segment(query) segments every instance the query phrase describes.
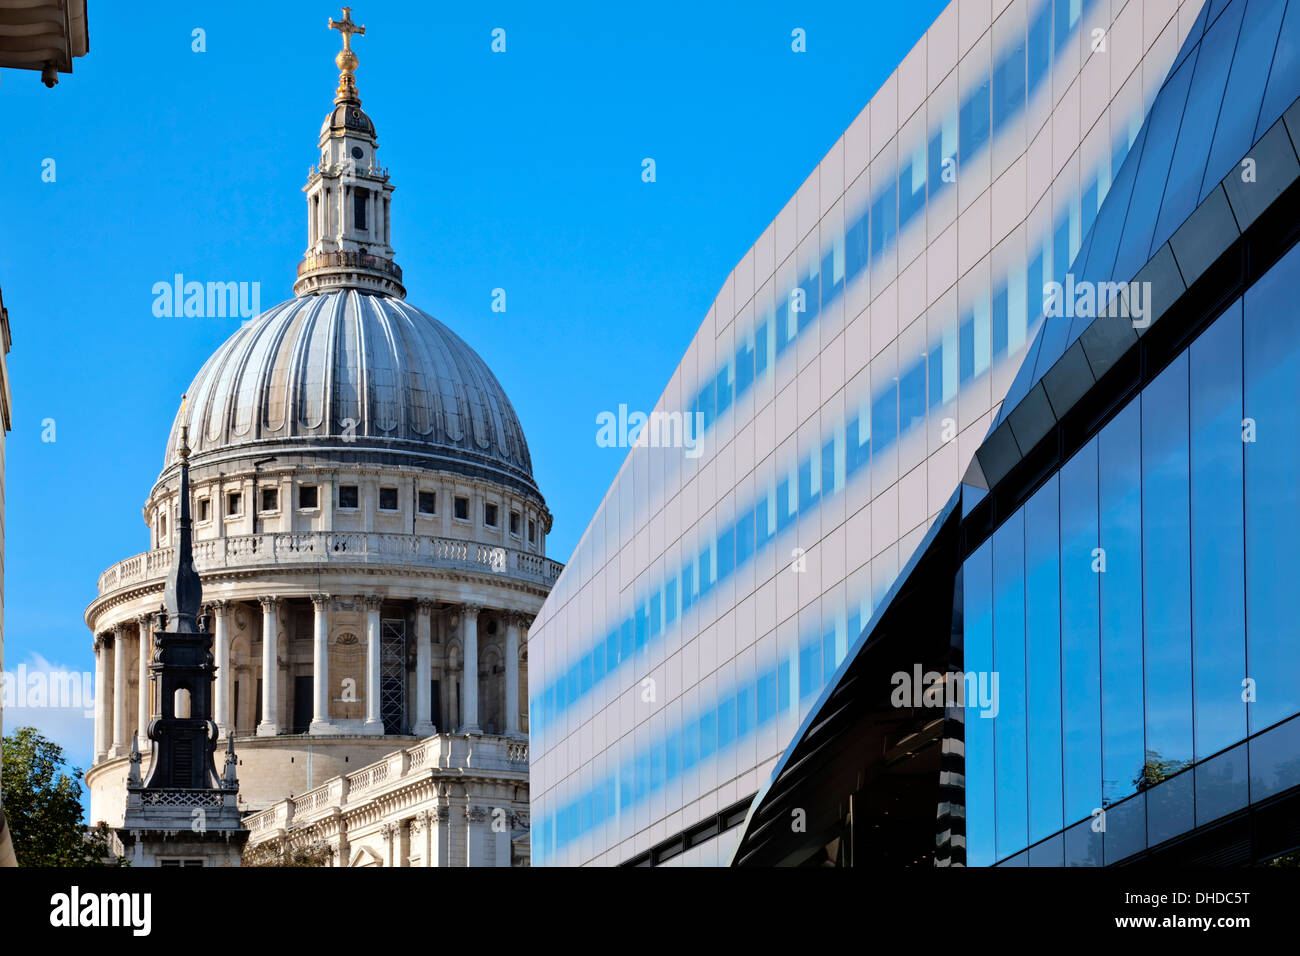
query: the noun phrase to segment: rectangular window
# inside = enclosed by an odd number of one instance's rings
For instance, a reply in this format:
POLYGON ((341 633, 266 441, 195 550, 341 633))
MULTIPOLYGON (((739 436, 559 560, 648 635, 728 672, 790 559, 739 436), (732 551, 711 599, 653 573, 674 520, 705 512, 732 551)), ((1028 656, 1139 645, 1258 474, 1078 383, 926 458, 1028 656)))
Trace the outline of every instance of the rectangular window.
POLYGON ((211 519, 211 502, 209 498, 203 498, 198 501, 199 519, 200 523, 211 519))
POLYGON ((1188 526, 1190 512, 1188 359, 1185 352, 1147 386, 1141 397, 1141 509, 1143 545, 1142 598, 1146 709, 1145 780, 1151 784, 1191 763, 1193 752, 1191 553, 1188 526))
POLYGON ((266 512, 271 512, 278 511, 278 489, 270 488, 261 490, 261 511, 266 512))
MULTIPOLYGON (((1289 421, 1295 402, 1296 383, 1300 380, 1300 329, 1296 324, 1293 283, 1300 269, 1300 247, 1295 247, 1246 292, 1244 314, 1244 423, 1241 433, 1245 454, 1244 482, 1247 649, 1247 675, 1254 679, 1255 699, 1249 706, 1251 732, 1256 732, 1300 710, 1300 689, 1294 679, 1296 655, 1295 607, 1290 584, 1300 576, 1300 553, 1295 546, 1300 537, 1300 444, 1280 430, 1276 438, 1265 437, 1268 424, 1289 421)), ((1252 747, 1252 776, 1256 772, 1252 747)))
POLYGON ((299 487, 299 508, 305 510, 310 510, 318 507, 318 488, 314 485, 308 485, 299 487))
POLYGON ((1098 557, 1098 474, 1097 443, 1095 438, 1075 455, 1060 471, 1060 551, 1061 671, 1070 678, 1062 681, 1062 709, 1064 765, 1064 814, 1067 822, 1086 818, 1101 805, 1102 790, 1099 629, 1099 582, 1102 575, 1094 569, 1098 557))
POLYGON ((1060 564, 1059 513, 1059 476, 1053 475, 1025 506, 1025 585, 1027 765, 1029 838, 1032 843, 1054 834, 1063 827, 1061 693, 1060 564))
POLYGON ((227 516, 236 516, 242 514, 242 494, 238 492, 228 494, 228 501, 227 516))
POLYGON ((458 496, 454 500, 454 517, 458 520, 466 521, 469 520, 469 501, 468 497, 458 496))
POLYGON ((536 530, 535 521, 529 518, 528 525, 528 539, 530 543, 536 543, 536 530))
POLYGON ((964 166, 988 141, 990 129, 990 84, 986 74, 980 83, 969 95, 961 107, 959 121, 959 161, 964 166))
POLYGON ((367 208, 367 200, 369 194, 367 190, 358 189, 353 191, 354 207, 354 228, 358 231, 365 231, 368 229, 366 212, 367 208))
POLYGON ((1241 305, 1239 299, 1190 348, 1190 482, 1192 622, 1195 712, 1194 740, 1197 760, 1207 757, 1247 736, 1247 704, 1242 700, 1240 681, 1246 673, 1244 508, 1243 493, 1244 450, 1249 446, 1241 440, 1242 402, 1242 332, 1241 305))
POLYGON ((486 526, 495 527, 498 525, 498 506, 493 503, 485 503, 484 508, 484 522, 486 526))
POLYGON ((418 510, 420 514, 431 515, 436 514, 436 493, 432 491, 419 491, 418 496, 418 510))
POLYGON ((521 516, 519 512, 512 510, 509 517, 509 530, 511 534, 517 536, 520 534, 521 522, 521 516))
POLYGON ((1098 498, 1100 509, 1100 550, 1096 575, 1100 584, 1101 717, 1102 737, 1103 808, 1135 792, 1149 770, 1144 743, 1144 692, 1143 669, 1141 527, 1141 419, 1139 403, 1131 403, 1098 434, 1098 498))
POLYGON ((996 855, 1005 859, 1028 845, 1027 760, 1025 674, 1025 536, 1024 513, 1021 509, 993 534, 993 666, 1000 674, 1010 678, 1000 681, 997 716, 990 721, 994 726, 997 789, 996 800, 996 855))
MULTIPOLYGON (((995 720, 980 718, 979 701, 967 697, 965 701, 965 775, 967 864, 971 866, 987 866, 996 861, 995 795, 996 787, 994 747, 995 720)), ((956 586, 962 590, 964 645, 963 667, 966 673, 990 674, 994 671, 992 541, 987 541, 966 560, 956 586)))
POLYGON ((379 507, 382 510, 395 511, 398 509, 398 493, 396 487, 381 487, 379 491, 379 507))
POLYGON ((354 485, 341 485, 339 488, 339 509, 354 509, 358 508, 359 496, 358 486, 354 485))

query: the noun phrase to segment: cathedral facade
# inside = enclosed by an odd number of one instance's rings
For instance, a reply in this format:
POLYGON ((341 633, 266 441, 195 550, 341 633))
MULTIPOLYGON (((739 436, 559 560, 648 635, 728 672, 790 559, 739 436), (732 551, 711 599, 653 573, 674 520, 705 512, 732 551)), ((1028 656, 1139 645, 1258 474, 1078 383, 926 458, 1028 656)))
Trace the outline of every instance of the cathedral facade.
MULTIPOLYGON (((306 185, 309 246, 298 269, 293 297, 245 324, 209 358, 197 374, 169 434, 163 468, 144 505, 150 548, 106 569, 84 617, 96 642, 95 760, 86 777, 91 794, 91 820, 121 825, 132 736, 151 722, 150 644, 180 516, 178 437, 187 428, 194 554, 215 654, 214 719, 221 737, 235 736, 242 811, 254 814, 411 749, 460 756, 479 749, 503 755, 485 814, 500 807, 518 837, 527 829, 527 628, 561 569, 544 554, 552 517, 536 483, 523 430, 501 385, 480 357, 446 326, 408 303, 391 244, 391 183, 377 156, 377 133, 357 94, 352 36, 365 32, 346 12, 329 23, 344 36, 334 105, 319 133, 319 156, 306 185)), ((441 783, 428 809, 477 806, 463 784, 441 783)))

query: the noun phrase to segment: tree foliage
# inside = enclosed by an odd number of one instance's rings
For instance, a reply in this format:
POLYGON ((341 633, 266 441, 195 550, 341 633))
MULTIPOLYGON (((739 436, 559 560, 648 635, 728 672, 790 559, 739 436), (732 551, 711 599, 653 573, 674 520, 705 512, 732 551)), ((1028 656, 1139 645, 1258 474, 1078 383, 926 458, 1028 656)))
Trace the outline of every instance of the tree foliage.
POLYGON ((83 823, 81 769, 68 767, 64 749, 31 727, 24 727, 3 738, 3 772, 4 806, 19 866, 50 867, 68 866, 89 867, 125 865, 125 861, 110 850, 110 831, 105 824, 90 829, 83 823))

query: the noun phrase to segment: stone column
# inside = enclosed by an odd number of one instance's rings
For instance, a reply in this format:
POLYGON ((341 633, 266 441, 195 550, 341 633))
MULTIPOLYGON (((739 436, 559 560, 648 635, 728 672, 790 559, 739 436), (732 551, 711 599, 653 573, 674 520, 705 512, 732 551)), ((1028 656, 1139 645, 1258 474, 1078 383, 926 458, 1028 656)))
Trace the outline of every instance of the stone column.
POLYGON ((138 680, 139 686, 137 716, 137 727, 142 747, 147 743, 147 730, 152 714, 152 697, 150 679, 151 644, 152 614, 137 616, 139 657, 138 670, 138 680))
POLYGON ((483 837, 482 830, 488 815, 485 808, 467 803, 465 809, 466 833, 466 867, 485 866, 488 861, 484 859, 483 837))
POLYGON ((229 711, 230 697, 229 636, 228 619, 231 608, 231 602, 227 600, 218 600, 211 603, 214 622, 214 661, 216 669, 213 691, 213 719, 217 726, 219 739, 225 739, 230 725, 230 715, 229 711))
POLYGON ((467 604, 462 607, 463 625, 463 686, 462 690, 464 705, 463 733, 477 734, 481 732, 478 721, 478 678, 479 670, 478 647, 478 617, 483 608, 479 605, 467 604))
POLYGON ((262 718, 256 730, 258 736, 274 736, 278 734, 278 684, 279 676, 278 653, 278 615, 281 599, 275 596, 263 596, 258 598, 263 610, 262 627, 262 718))
POLYGON ((380 634, 380 611, 382 599, 379 595, 368 595, 363 598, 366 611, 367 666, 366 671, 366 718, 363 729, 365 733, 382 735, 384 731, 380 708, 380 671, 381 657, 380 634))
POLYGON ((497 822, 495 816, 489 824, 493 839, 493 846, 495 857, 492 866, 509 868, 511 864, 511 842, 512 830, 511 823, 514 816, 508 809, 503 807, 504 817, 504 829, 498 829, 497 822))
POLYGON ((126 739, 127 703, 127 686, 125 640, 125 623, 117 623, 113 630, 113 721, 112 746, 109 757, 125 756, 128 751, 126 739))
POLYGON ((426 823, 426 865, 432 867, 447 867, 450 862, 450 835, 448 831, 450 816, 449 807, 433 807, 427 812, 426 823))
POLYGON ((435 603, 428 599, 419 599, 417 603, 416 634, 417 644, 416 669, 416 717, 413 723, 412 732, 418 736, 428 736, 437 732, 431 712, 431 614, 435 603))
POLYGON ((510 613, 506 617, 505 672, 505 728, 504 733, 508 736, 516 736, 520 733, 519 706, 519 628, 524 625, 525 618, 518 614, 510 613))
POLYGON ((430 811, 418 811, 412 820, 410 830, 414 846, 419 848, 421 855, 421 866, 426 867, 431 866, 430 857, 431 846, 430 831, 430 811))
POLYGON ((313 667, 313 717, 308 732, 315 734, 325 734, 332 733, 334 729, 329 717, 329 705, 330 691, 328 667, 328 616, 330 595, 317 593, 311 596, 314 608, 313 667))
POLYGON ((106 759, 109 745, 109 726, 107 664, 106 656, 108 652, 106 635, 95 635, 94 642, 95 664, 95 715, 94 719, 95 739, 95 762, 100 762, 106 759))

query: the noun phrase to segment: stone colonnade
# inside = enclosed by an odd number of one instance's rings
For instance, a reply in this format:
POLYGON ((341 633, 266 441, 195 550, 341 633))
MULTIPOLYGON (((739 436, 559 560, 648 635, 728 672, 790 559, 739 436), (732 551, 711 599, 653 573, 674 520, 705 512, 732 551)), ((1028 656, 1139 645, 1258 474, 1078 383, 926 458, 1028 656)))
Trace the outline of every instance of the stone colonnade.
MULTIPOLYGON (((442 730, 522 736, 526 731, 520 710, 521 646, 531 619, 524 613, 472 603, 447 604, 428 599, 390 601, 378 594, 342 595, 259 595, 261 648, 259 658, 236 663, 232 654, 233 620, 238 609, 258 613, 251 603, 219 598, 206 606, 216 668, 213 717, 222 736, 247 730, 261 737, 300 732, 321 735, 352 733, 381 735, 387 731, 427 736, 442 730), (382 610, 414 611, 415 648, 413 673, 401 662, 398 666, 402 677, 396 695, 403 703, 399 729, 393 729, 394 714, 381 712, 383 688, 382 610), (363 625, 364 636, 355 636, 356 649, 365 654, 359 677, 331 675, 331 650, 354 635, 338 635, 332 623, 341 606, 363 625), (288 647, 282 616, 291 601, 311 603, 310 659, 296 662, 288 647), (286 676, 305 669, 311 673, 310 721, 304 728, 284 719, 292 686, 286 687, 286 676), (241 722, 233 689, 242 674, 247 689, 256 676, 258 720, 241 722), (486 726, 479 680, 505 698, 499 726, 486 726), (496 632, 491 639, 502 657, 499 667, 484 657, 481 627, 485 623, 496 632), (478 679, 464 680, 464 661, 477 661, 478 679), (434 622, 440 616, 445 624, 435 637, 434 622), (440 703, 432 698, 443 688, 440 679, 447 682, 440 703), (358 716, 341 717, 338 712, 355 709, 358 716)), ((95 638, 95 762, 128 755, 134 731, 145 748, 147 726, 157 707, 149 666, 158 615, 146 614, 118 623, 95 638), (126 668, 134 657, 135 707, 128 713, 132 680, 126 668)), ((294 700, 295 711, 304 713, 306 701, 294 700)))

